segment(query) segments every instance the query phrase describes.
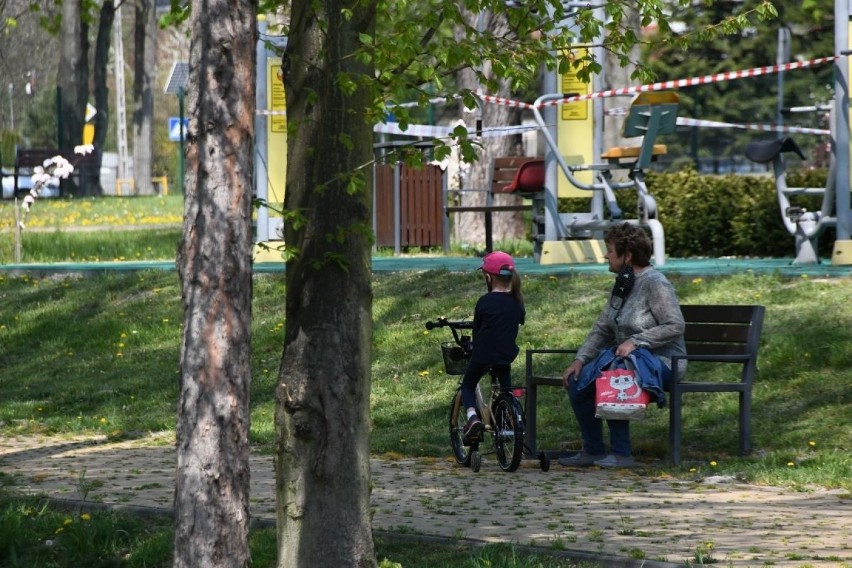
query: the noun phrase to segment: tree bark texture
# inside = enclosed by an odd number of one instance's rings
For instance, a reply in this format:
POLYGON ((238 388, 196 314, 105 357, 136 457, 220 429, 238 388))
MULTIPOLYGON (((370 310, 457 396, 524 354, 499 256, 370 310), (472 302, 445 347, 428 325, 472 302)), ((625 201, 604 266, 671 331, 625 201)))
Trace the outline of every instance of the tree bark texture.
POLYGON ((187 88, 187 113, 190 119, 186 149, 185 208, 183 235, 178 254, 178 268, 181 279, 184 311, 177 435, 174 566, 182 568, 248 566, 250 384, 252 273, 252 211, 257 27, 257 3, 251 0, 194 0, 191 10, 190 78, 187 88))
MULTIPOLYGON (((59 139, 60 149, 66 152, 73 152, 74 147, 81 143, 89 83, 88 54, 89 50, 88 27, 82 17, 82 0, 69 0, 62 3, 62 20, 60 32, 60 62, 57 74, 57 86, 59 90, 60 106, 60 124, 59 139)), ((62 193, 73 193, 75 189, 71 179, 62 181, 62 193)))
MULTIPOLYGON (((637 145, 641 143, 641 139, 637 138, 625 139, 623 135, 623 126, 626 119, 626 114, 604 114, 603 147, 604 151, 612 147, 637 145)), ((636 65, 621 66, 618 58, 608 53, 604 59, 604 90, 627 87, 632 85, 634 80, 630 78, 631 73, 636 69, 636 65)), ((638 9, 634 6, 625 3, 623 24, 639 35, 641 27, 641 22, 638 9)), ((630 105, 633 99, 622 97, 603 98, 605 111, 630 105)), ((627 54, 631 61, 639 61, 640 55, 640 48, 638 44, 627 54)), ((613 178, 617 181, 625 181, 629 179, 626 171, 616 171, 613 178)))
POLYGON ((278 567, 346 566, 371 567, 376 564, 370 517, 369 408, 371 358, 371 246, 372 128, 362 112, 372 103, 372 93, 360 85, 352 93, 341 90, 341 78, 372 81, 373 67, 352 56, 360 34, 374 34, 375 4, 350 1, 320 0, 294 3, 284 64, 289 130, 285 210, 304 214, 304 224, 285 223, 285 243, 294 257, 287 262, 286 322, 284 351, 276 393, 276 480, 278 535, 278 567), (354 171, 365 183, 356 189, 348 186, 354 171))
POLYGON ((157 73, 156 57, 157 45, 158 25, 154 0, 136 0, 134 28, 134 70, 132 127, 133 145, 133 168, 136 191, 138 195, 153 195, 152 172, 153 148, 154 83, 157 73))
MULTIPOLYGON (((106 1, 101 7, 95 46, 95 53, 93 71, 94 105, 97 110, 94 118, 95 134, 93 145, 100 151, 95 153, 99 162, 92 166, 88 166, 80 171, 81 182, 76 195, 84 196, 97 196, 103 193, 100 183, 100 161, 106 142, 108 129, 111 116, 109 103, 108 70, 109 58, 116 13, 114 2, 106 1)), ((123 64, 122 61, 115 64, 123 64)))
MULTIPOLYGON (((485 206, 492 176, 493 158, 498 157, 522 155, 522 144, 519 135, 483 138, 477 162, 471 166, 465 189, 478 190, 461 193, 461 204, 465 206, 485 206)), ((479 245, 485 243, 485 214, 480 212, 455 213, 454 237, 457 241, 464 244, 479 245)), ((522 212, 492 212, 492 235, 495 243, 500 240, 512 240, 526 238, 522 212)), ((482 128, 520 124, 520 116, 518 110, 507 106, 482 103, 482 128)), ((482 28, 498 36, 508 35, 510 31, 504 15, 500 14, 466 12, 469 23, 474 26, 480 16, 482 28)), ((459 72, 459 88, 479 91, 479 83, 473 70, 466 69, 459 72)), ((513 205, 521 203, 521 198, 513 195, 496 195, 492 205, 513 205)), ((510 86, 506 81, 501 81, 499 91, 490 94, 509 99, 513 96, 510 86)), ((488 77, 492 75, 490 61, 484 60, 481 65, 481 72, 488 77)), ((476 127, 475 120, 467 119, 468 132, 474 132, 476 127)), ((456 28, 457 41, 463 42, 467 40, 459 35, 464 30, 456 28)), ((470 118, 471 113, 460 107, 460 111, 470 118)))

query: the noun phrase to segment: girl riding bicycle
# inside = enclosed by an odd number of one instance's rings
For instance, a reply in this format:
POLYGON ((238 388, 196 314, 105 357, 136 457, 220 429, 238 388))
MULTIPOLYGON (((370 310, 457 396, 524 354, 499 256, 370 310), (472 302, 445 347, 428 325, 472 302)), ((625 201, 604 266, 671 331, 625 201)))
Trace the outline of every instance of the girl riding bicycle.
POLYGON ((481 268, 489 292, 479 298, 475 307, 472 331, 472 354, 461 383, 461 395, 468 419, 463 430, 464 443, 468 445, 482 440, 484 426, 477 414, 475 389, 482 376, 490 369, 498 378, 502 389, 511 388, 511 364, 519 353, 519 348, 516 342, 519 326, 524 324, 525 314, 520 278, 516 270, 514 261, 510 255, 501 251, 495 251, 484 256, 481 268))

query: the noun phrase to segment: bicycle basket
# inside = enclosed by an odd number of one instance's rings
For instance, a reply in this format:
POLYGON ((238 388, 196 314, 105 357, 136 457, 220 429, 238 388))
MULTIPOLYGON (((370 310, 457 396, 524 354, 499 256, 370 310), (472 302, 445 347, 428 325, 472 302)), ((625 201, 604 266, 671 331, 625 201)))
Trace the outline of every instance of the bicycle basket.
POLYGON ((469 358, 465 356, 464 350, 454 342, 446 342, 441 344, 443 358, 444 360, 445 370, 448 375, 463 375, 467 367, 469 358))

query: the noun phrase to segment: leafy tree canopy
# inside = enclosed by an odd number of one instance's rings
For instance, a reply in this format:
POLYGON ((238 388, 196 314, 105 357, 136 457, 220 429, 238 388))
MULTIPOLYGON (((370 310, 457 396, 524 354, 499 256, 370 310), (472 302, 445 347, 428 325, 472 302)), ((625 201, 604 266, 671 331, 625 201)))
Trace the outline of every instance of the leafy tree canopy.
MULTIPOLYGON (((767 0, 757 1, 719 18, 707 18, 695 23, 691 34, 674 34, 670 23, 679 20, 679 14, 703 9, 690 0, 665 1, 661 0, 614 0, 603 3, 603 11, 592 5, 576 8, 557 0, 379 0, 377 4, 378 24, 374 37, 364 34, 358 38, 360 46, 356 56, 378 69, 374 79, 352 76, 338 76, 338 87, 346 93, 362 87, 372 92, 372 107, 365 109, 365 119, 373 123, 384 121, 391 111, 404 129, 411 121, 412 113, 427 107, 431 98, 442 97, 450 101, 460 96, 469 109, 477 106, 472 90, 457 89, 454 79, 459 70, 473 69, 485 93, 496 92, 499 81, 507 81, 518 91, 536 84, 542 70, 565 72, 572 66, 581 78, 587 81, 603 67, 593 50, 579 48, 600 46, 624 65, 637 64, 632 78, 644 82, 652 80, 663 69, 628 59, 631 48, 644 40, 636 30, 624 25, 627 9, 638 9, 642 26, 655 25, 661 32, 650 40, 656 50, 679 53, 697 41, 720 41, 732 34, 743 34, 761 23, 777 17, 776 8, 767 0), (487 14, 504 16, 511 32, 498 34, 478 24, 480 16, 487 14), (413 100, 419 107, 398 106, 413 100), (488 74, 482 70, 485 60, 490 63, 488 74)), ((463 154, 472 159, 471 143, 461 128, 454 134, 460 138, 463 154)), ((449 151, 447 147, 438 147, 435 158, 441 159, 449 151)), ((720 14, 729 6, 726 1, 715 13, 720 14)))

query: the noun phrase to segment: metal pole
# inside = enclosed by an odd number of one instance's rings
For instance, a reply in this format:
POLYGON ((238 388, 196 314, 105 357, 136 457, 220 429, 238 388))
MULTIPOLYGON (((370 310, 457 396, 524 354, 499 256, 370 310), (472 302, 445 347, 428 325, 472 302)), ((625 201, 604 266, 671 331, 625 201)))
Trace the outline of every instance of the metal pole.
POLYGON ((400 209, 401 179, 401 172, 402 162, 398 161, 395 164, 393 182, 393 215, 394 237, 394 255, 398 257, 401 253, 401 213, 400 209))
MULTIPOLYGON (((266 115, 257 113, 255 119, 255 157, 254 161, 255 185, 255 194, 257 198, 264 201, 268 201, 268 168, 267 163, 269 159, 266 115)), ((256 49, 257 57, 256 108, 266 110, 268 107, 267 88, 268 79, 267 74, 267 48, 264 40, 268 27, 268 23, 265 19, 259 19, 258 25, 259 37, 256 49)), ((269 240, 269 210, 264 204, 257 209, 256 242, 264 242, 269 240)))
MULTIPOLYGON (((790 30, 785 26, 781 26, 778 31, 778 38, 776 64, 780 66, 788 62, 790 58, 791 50, 791 43, 790 30)), ((777 73, 777 92, 778 90, 777 114, 776 121, 779 128, 783 125, 783 119, 782 110, 784 107, 784 71, 782 70, 777 73)))
POLYGON ((8 86, 9 95, 10 115, 10 130, 15 131, 14 111, 13 98, 14 85, 10 82, 8 86))
POLYGON ((61 149, 62 145, 63 124, 62 115, 62 111, 61 107, 62 103, 62 97, 61 88, 57 86, 56 93, 56 106, 57 128, 57 134, 56 147, 61 149))
POLYGON ((849 240, 852 229, 852 212, 850 212, 850 180, 849 91, 849 39, 850 9, 849 0, 835 0, 835 53, 842 56, 834 63, 835 109, 834 117, 836 126, 835 150, 836 158, 836 213, 837 217, 836 236, 837 240, 849 240))
POLYGON ((179 139, 179 186, 181 194, 184 195, 185 159, 185 143, 184 120, 184 87, 180 86, 178 90, 179 112, 179 130, 180 134, 179 139))

